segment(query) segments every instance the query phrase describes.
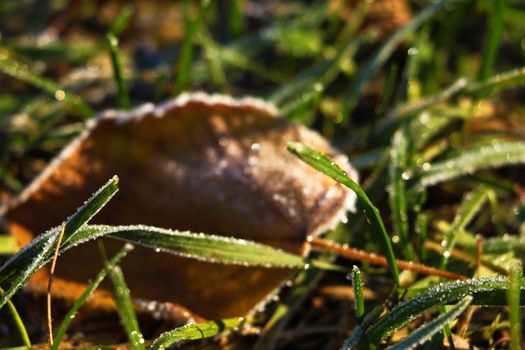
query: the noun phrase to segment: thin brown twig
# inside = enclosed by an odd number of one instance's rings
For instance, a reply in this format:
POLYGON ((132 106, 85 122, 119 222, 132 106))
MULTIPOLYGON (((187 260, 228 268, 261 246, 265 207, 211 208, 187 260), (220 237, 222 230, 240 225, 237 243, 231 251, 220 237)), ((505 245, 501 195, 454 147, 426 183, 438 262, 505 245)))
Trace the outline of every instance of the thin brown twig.
POLYGON ((58 256, 59 251, 64 233, 66 224, 63 221, 61 230, 59 234, 51 266, 48 283, 47 290, 47 320, 49 339, 49 343, 51 347, 53 344, 52 317, 51 304, 51 290, 54 277, 54 273, 58 256))
POLYGON ((476 274, 479 274, 482 261, 483 247, 483 241, 481 236, 477 234, 476 239, 476 274))
MULTIPOLYGON (((379 266, 388 266, 387 259, 383 256, 374 253, 370 253, 346 246, 318 238, 312 238, 309 242, 313 247, 320 248, 350 259, 361 261, 366 261, 379 266)), ((466 276, 453 273, 428 266, 411 262, 401 260, 397 260, 397 266, 398 268, 422 273, 428 275, 432 275, 448 279, 463 280, 469 278, 466 276)))

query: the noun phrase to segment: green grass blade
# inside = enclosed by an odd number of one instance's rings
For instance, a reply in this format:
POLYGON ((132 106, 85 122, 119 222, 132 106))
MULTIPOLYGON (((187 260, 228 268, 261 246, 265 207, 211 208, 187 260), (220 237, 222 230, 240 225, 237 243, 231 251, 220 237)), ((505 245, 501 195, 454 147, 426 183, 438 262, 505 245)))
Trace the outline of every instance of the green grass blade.
POLYGON ((448 311, 431 322, 412 333, 407 337, 393 346, 389 347, 390 350, 409 350, 423 344, 431 339, 433 335, 441 331, 444 326, 451 323, 455 319, 469 306, 473 299, 473 296, 465 296, 460 302, 455 305, 448 311))
POLYGON ((342 109, 342 113, 345 118, 349 115, 356 105, 363 89, 365 85, 384 64, 390 57, 398 45, 405 39, 407 35, 413 32, 430 18, 452 1, 443 0, 431 5, 430 5, 417 14, 409 23, 400 29, 390 37, 387 41, 373 56, 361 71, 357 75, 353 84, 344 94, 344 103, 342 109))
POLYGON ((352 271, 352 282, 354 294, 354 301, 356 318, 359 320, 363 317, 365 311, 364 307, 363 286, 360 269, 354 265, 352 271))
POLYGON ((472 149, 464 151, 455 156, 443 161, 431 164, 427 167, 422 168, 415 175, 418 185, 425 187, 430 186, 465 175, 471 174, 480 169, 493 168, 525 162, 525 142, 514 142, 498 140, 492 140, 492 141, 472 149))
POLYGON ((192 233, 139 225, 129 226, 112 226, 94 225, 90 228, 100 231, 104 235, 109 235, 132 243, 150 247, 157 250, 211 262, 257 266, 302 268, 305 263, 302 257, 268 246, 251 241, 221 236, 192 233))
POLYGON ((32 73, 26 68, 21 65, 17 62, 9 58, 0 58, 0 72, 27 83, 50 94, 54 98, 67 104, 84 119, 89 119, 94 115, 94 111, 85 103, 83 101, 80 96, 64 90, 56 83, 48 79, 36 75, 32 73))
MULTIPOLYGON (((51 258, 60 232, 60 228, 54 228, 33 240, 31 243, 10 259, 0 268, 0 283, 5 283, 9 286, 6 290, 5 295, 0 298, 0 309, 25 282, 40 268, 51 258)), ((118 177, 113 177, 102 187, 74 214, 67 219, 64 233, 62 247, 69 246, 76 241, 75 238, 77 231, 102 209, 118 190, 118 177)))
POLYGON ((118 38, 112 33, 108 33, 106 36, 106 42, 107 42, 112 64, 114 76, 117 85, 118 95, 119 104, 121 109, 128 110, 130 107, 130 103, 127 86, 123 76, 123 72, 122 59, 118 45, 118 38))
POLYGON ((124 5, 119 11, 115 18, 112 22, 110 27, 109 32, 116 37, 120 36, 127 27, 129 23, 133 16, 134 11, 133 6, 129 5, 124 5))
POLYGON ((409 235, 408 214, 407 201, 408 203, 405 175, 406 169, 410 166, 411 160, 411 137, 408 124, 403 124, 395 133, 391 141, 390 154, 390 160, 388 168, 388 193, 392 219, 394 232, 399 238, 400 247, 406 260, 412 260, 414 255, 409 235))
MULTIPOLYGON (((438 306, 453 303, 464 298, 465 296, 470 295, 474 297, 472 304, 479 305, 505 305, 508 286, 508 282, 507 278, 501 277, 495 278, 484 278, 461 281, 440 284, 396 306, 386 315, 366 331, 360 343, 360 349, 368 348, 369 345, 375 345, 411 320, 420 315, 425 311, 438 306)), ((525 295, 525 290, 522 285, 521 293, 525 295)))
POLYGON ((238 37, 242 35, 244 31, 244 22, 243 15, 241 7, 242 7, 241 0, 233 0, 228 3, 228 28, 229 34, 233 37, 238 37))
POLYGON ((100 284, 106 276, 110 270, 112 270, 119 262, 123 258, 133 249, 133 245, 126 244, 109 262, 97 275, 89 284, 78 300, 76 300, 72 307, 67 313, 56 334, 51 349, 54 350, 58 349, 61 341, 74 317, 80 308, 100 284))
POLYGON ((384 253, 387 259, 390 270, 397 284, 399 283, 399 272, 396 264, 396 260, 391 241, 380 215, 379 210, 375 207, 361 187, 347 176, 337 165, 325 155, 318 152, 302 144, 290 142, 288 145, 288 150, 311 166, 332 178, 333 179, 354 191, 364 207, 366 215, 372 227, 375 231, 383 246, 384 253))
POLYGON ((466 87, 465 92, 471 94, 484 93, 491 94, 503 89, 509 89, 518 87, 525 86, 525 67, 523 67, 500 73, 490 77, 485 80, 471 83, 466 87))
POLYGON ((496 59, 500 43, 503 24, 503 15, 505 11, 505 7, 506 0, 492 0, 490 3, 490 8, 488 12, 489 22, 486 29, 484 47, 481 66, 478 79, 483 80, 492 74, 493 69, 496 59))
POLYGON ((507 296, 509 309, 509 316, 511 337, 510 350, 521 350, 521 320, 520 299, 521 295, 520 291, 523 283, 523 267, 519 263, 512 266, 509 272, 509 279, 508 292, 507 296))
POLYGON ((201 1, 196 19, 191 19, 189 13, 190 1, 187 0, 183 2, 185 34, 180 53, 176 66, 175 93, 179 93, 185 90, 190 85, 194 47, 195 36, 202 24, 203 19, 209 8, 212 2, 207 0, 201 1))
MULTIPOLYGON (((25 347, 31 347, 30 339, 25 326, 16 308, 12 302, 8 299, 7 304, 8 312, 12 320, 14 326, 16 330, 21 341, 25 347)), ((0 287, 0 295, 2 298, 5 294, 4 292, 0 287)))
POLYGON ((162 350, 182 341, 195 340, 207 338, 215 336, 223 332, 232 330, 241 329, 247 320, 241 316, 237 318, 232 318, 206 322, 198 324, 194 324, 186 325, 164 333, 159 336, 153 343, 150 348, 150 350, 162 350))
POLYGON ((137 350, 143 350, 145 349, 143 336, 140 330, 138 322, 132 303, 130 296, 130 292, 125 281, 123 273, 119 266, 115 266, 109 270, 108 275, 112 285, 112 293, 117 306, 117 310, 122 325, 128 337, 132 349, 137 350))
POLYGON ((476 214, 478 214, 482 206, 488 198, 489 190, 483 187, 481 187, 476 190, 464 196, 464 200, 451 226, 447 231, 441 245, 443 249, 441 260, 440 268, 445 269, 452 250, 455 244, 458 233, 463 230, 472 220, 476 214))

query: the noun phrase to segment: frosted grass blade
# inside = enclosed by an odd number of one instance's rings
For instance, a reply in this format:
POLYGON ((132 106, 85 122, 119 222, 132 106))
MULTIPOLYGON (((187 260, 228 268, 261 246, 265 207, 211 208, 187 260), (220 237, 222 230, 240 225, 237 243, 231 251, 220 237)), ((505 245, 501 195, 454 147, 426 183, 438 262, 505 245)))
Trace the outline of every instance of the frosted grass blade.
MULTIPOLYGON (((425 311, 437 306, 453 303, 469 295, 473 296, 472 305, 506 305, 506 295, 508 288, 508 279, 504 277, 498 277, 496 278, 484 278, 461 281, 457 281, 449 283, 442 283, 406 301, 399 304, 366 331, 359 344, 359 349, 368 349, 368 345, 377 345, 383 339, 387 337, 411 320, 420 315, 425 311)), ((525 295, 525 288, 522 286, 520 290, 521 294, 525 295)))
POLYGON ((361 272, 359 268, 354 265, 352 271, 352 283, 354 294, 354 301, 356 318, 359 320, 363 317, 365 311, 364 307, 363 288, 363 284, 361 276, 361 272))
POLYGON ((150 350, 162 350, 182 341, 202 339, 212 337, 223 332, 242 328, 246 321, 242 316, 238 318, 232 318, 206 322, 204 323, 186 325, 164 333, 159 336, 153 343, 150 348, 150 350))
POLYGON ((440 267, 441 269, 445 269, 452 250, 455 244, 458 233, 464 229, 471 222, 473 218, 480 210, 482 206, 488 198, 489 190, 483 187, 481 187, 476 190, 465 195, 459 211, 455 217, 451 226, 447 231, 441 245, 445 249, 443 249, 440 267))
POLYGON ((410 166, 411 160, 411 142, 412 138, 409 131, 409 125, 405 123, 396 131, 391 141, 390 154, 390 161, 388 167, 388 193, 393 225, 393 229, 400 239, 400 247, 405 259, 409 260, 413 259, 414 253, 409 239, 407 186, 404 177, 406 169, 410 166))
POLYGON ((471 174, 480 169, 494 168, 521 163, 525 163, 525 142, 515 142, 500 140, 494 140, 490 142, 469 150, 465 150, 449 159, 431 164, 427 167, 421 169, 414 174, 417 184, 424 187, 430 186, 465 175, 471 174))
POLYGON ((290 142, 287 149, 293 154, 297 156, 311 166, 327 175, 333 179, 354 191, 360 201, 364 206, 366 215, 372 227, 375 231, 383 246, 384 252, 388 262, 390 270, 397 284, 399 283, 399 274, 394 253, 389 235, 387 233, 379 212, 359 185, 352 180, 331 160, 327 156, 316 151, 302 144, 290 142))
POLYGON ((139 327, 138 321, 134 310, 130 296, 130 292, 125 281, 123 273, 119 266, 115 266, 109 270, 108 275, 112 285, 113 297, 117 306, 117 310, 122 325, 128 337, 132 349, 137 350, 145 350, 144 339, 139 327))
MULTIPOLYGON (((0 309, 25 282, 40 268, 52 258, 53 251, 61 228, 54 228, 33 240, 31 243, 10 259, 0 268, 0 283, 4 283, 8 285, 4 296, 0 297, 0 309)), ((118 177, 113 177, 102 187, 74 214, 67 219, 63 240, 63 246, 70 245, 76 241, 76 237, 77 231, 102 209, 118 190, 118 177)))
POLYGON ((433 335, 441 331, 444 326, 450 323, 455 319, 469 306, 473 299, 473 296, 467 296, 445 313, 429 323, 421 327, 398 343, 388 348, 390 350, 409 350, 423 344, 432 338, 433 335))
POLYGON ((250 266, 267 266, 297 268, 302 268, 305 262, 302 257, 265 245, 246 240, 221 236, 201 234, 184 231, 179 231, 139 225, 131 226, 109 226, 98 225, 89 227, 112 237, 122 239, 132 243, 149 247, 162 251, 206 261, 233 264, 240 264, 250 266))
POLYGON ((509 274, 509 278, 507 298, 509 309, 509 317, 511 338, 510 349, 513 350, 521 350, 521 319, 520 300, 521 296, 520 290, 522 289, 523 279, 523 268, 519 262, 511 267, 509 274))

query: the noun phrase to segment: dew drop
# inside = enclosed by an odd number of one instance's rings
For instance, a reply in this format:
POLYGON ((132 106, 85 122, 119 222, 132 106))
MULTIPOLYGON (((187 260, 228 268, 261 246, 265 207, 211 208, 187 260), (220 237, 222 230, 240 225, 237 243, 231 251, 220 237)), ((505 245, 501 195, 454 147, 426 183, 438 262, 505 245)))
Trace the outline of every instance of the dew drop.
POLYGON ((411 56, 416 56, 419 52, 417 48, 413 47, 408 50, 408 55, 411 56))
POLYGON ((260 152, 262 147, 261 144, 257 143, 253 143, 250 148, 252 152, 257 153, 259 153, 260 152))
POLYGON ((63 101, 65 98, 65 94, 64 90, 57 90, 54 95, 55 99, 59 101, 63 101))
POLYGON ((392 241, 394 244, 398 244, 400 241, 400 237, 398 235, 394 235, 393 237, 392 235, 392 241))

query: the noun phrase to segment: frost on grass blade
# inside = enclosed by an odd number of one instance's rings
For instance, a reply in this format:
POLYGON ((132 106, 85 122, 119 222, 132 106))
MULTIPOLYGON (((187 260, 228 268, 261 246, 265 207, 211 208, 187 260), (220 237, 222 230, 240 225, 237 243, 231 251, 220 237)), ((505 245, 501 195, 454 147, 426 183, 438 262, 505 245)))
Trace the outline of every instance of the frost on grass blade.
POLYGON ((431 322, 421 327, 404 339, 396 344, 388 348, 391 350, 403 350, 412 349, 423 344, 431 339, 433 335, 442 330, 444 326, 450 323, 455 319, 469 306, 473 299, 473 296, 468 295, 462 299, 459 303, 455 305, 447 312, 431 322))
MULTIPOLYGON (((377 344, 382 340, 418 316, 426 310, 441 305, 453 303, 469 295, 474 298, 472 304, 477 305, 506 305, 506 292, 508 288, 508 283, 507 278, 501 277, 496 278, 484 278, 467 280, 441 284, 431 288, 417 296, 401 303, 395 307, 375 324, 369 328, 361 339, 360 344, 361 348, 368 344, 377 344)), ((525 295, 525 288, 521 287, 521 293, 525 295)))
POLYGON ((302 257, 285 251, 251 241, 229 237, 188 232, 184 232, 140 225, 132 226, 102 226, 92 226, 116 238, 123 239, 129 242, 149 247, 156 250, 205 261, 248 266, 299 268, 304 267, 304 261, 302 257))
MULTIPOLYGON (((7 285, 5 295, 0 298, 0 307, 2 307, 27 280, 51 258, 60 232, 60 228, 54 228, 31 242, 18 253, 6 262, 0 269, 0 282, 7 285)), ((65 226, 63 241, 65 245, 74 237, 78 230, 103 208, 118 190, 118 178, 115 176, 90 197, 86 203, 67 219, 65 226)))
POLYGON ((390 237, 388 235, 378 209, 375 207, 366 194, 357 183, 352 180, 337 164, 337 163, 324 154, 302 144, 291 141, 288 145, 288 150, 300 159, 321 172, 354 191, 357 197, 364 207, 366 215, 372 227, 383 245, 384 253, 387 259, 389 268, 396 282, 399 283, 399 274, 393 249, 390 237))
POLYGON ((489 143, 479 146, 475 149, 465 150, 459 153, 455 156, 443 161, 431 164, 413 175, 418 184, 425 187, 434 185, 439 183, 445 181, 462 176, 472 174, 479 169, 495 168, 514 164, 525 163, 525 142, 512 142, 499 140, 494 140, 489 143))
POLYGON ((231 318, 197 324, 192 324, 180 327, 162 334, 154 341, 150 348, 152 350, 163 350, 177 343, 184 341, 202 339, 212 337, 226 331, 237 330, 241 329, 246 322, 246 318, 240 317, 238 318, 231 318))

